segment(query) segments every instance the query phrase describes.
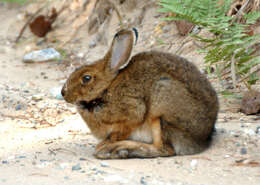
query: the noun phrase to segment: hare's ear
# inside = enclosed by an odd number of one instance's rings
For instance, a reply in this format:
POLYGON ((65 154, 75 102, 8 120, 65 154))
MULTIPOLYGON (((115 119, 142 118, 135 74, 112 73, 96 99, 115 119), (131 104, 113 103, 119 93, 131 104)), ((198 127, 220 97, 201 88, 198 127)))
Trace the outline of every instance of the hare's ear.
POLYGON ((115 35, 111 45, 110 49, 106 55, 107 59, 107 68, 109 68, 109 70, 113 72, 117 72, 120 68, 121 69, 127 65, 132 51, 134 40, 135 35, 136 37, 136 32, 135 32, 131 30, 121 30, 115 35))

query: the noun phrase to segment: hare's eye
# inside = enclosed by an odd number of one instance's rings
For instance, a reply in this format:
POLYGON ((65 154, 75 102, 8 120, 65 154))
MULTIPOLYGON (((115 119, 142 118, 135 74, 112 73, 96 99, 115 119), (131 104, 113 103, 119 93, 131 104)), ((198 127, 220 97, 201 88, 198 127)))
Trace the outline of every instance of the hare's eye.
POLYGON ((114 36, 114 38, 118 37, 119 35, 119 33, 116 33, 114 36))
POLYGON ((92 78, 90 75, 86 75, 82 77, 82 83, 85 84, 89 82, 92 78))

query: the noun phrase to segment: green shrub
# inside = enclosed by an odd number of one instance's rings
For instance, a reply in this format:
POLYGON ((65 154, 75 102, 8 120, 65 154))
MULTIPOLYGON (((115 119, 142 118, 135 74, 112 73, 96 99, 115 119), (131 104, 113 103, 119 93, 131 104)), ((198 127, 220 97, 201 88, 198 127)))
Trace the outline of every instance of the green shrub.
POLYGON ((192 34, 193 37, 204 44, 205 46, 202 51, 205 52, 205 61, 208 66, 215 65, 219 70, 221 78, 228 75, 232 78, 234 88, 239 82, 245 82, 248 88, 259 79, 256 74, 256 70, 252 71, 253 68, 260 63, 260 58, 256 51, 256 44, 260 43, 260 39, 259 35, 250 35, 247 33, 250 25, 254 24, 260 17, 260 10, 243 15, 244 23, 239 23, 236 16, 227 16, 226 13, 230 8, 231 0, 224 0, 223 5, 218 4, 219 0, 159 0, 159 4, 162 8, 158 11, 169 13, 174 13, 175 16, 166 17, 165 20, 185 20, 195 24, 196 25, 211 32, 213 36, 200 36, 196 34, 192 34))
POLYGON ((27 0, 0 0, 0 2, 5 2, 12 3, 16 3, 23 4, 27 2, 27 0))

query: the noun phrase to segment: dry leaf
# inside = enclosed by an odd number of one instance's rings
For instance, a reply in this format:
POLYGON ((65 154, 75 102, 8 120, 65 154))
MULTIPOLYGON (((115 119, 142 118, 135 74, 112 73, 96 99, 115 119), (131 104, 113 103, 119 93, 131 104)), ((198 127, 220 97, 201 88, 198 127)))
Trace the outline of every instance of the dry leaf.
POLYGON ((52 11, 51 15, 48 17, 49 16, 40 15, 35 18, 30 24, 29 26, 32 33, 39 37, 44 37, 50 30, 51 32, 52 24, 56 19, 58 15, 55 8, 53 8, 52 11))

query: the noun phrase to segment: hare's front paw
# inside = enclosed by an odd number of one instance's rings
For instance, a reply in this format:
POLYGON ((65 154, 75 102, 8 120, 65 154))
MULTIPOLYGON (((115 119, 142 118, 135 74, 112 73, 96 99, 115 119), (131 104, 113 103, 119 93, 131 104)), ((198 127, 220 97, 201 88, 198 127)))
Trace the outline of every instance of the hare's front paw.
POLYGON ((119 141, 114 143, 106 143, 100 146, 96 149, 95 156, 100 159, 110 159, 131 158, 148 158, 157 157, 162 156, 160 157, 170 156, 174 155, 174 151, 172 147, 165 147, 161 149, 158 148, 152 144, 148 144, 134 141, 127 140, 123 141, 119 141))
POLYGON ((119 143, 111 143, 109 144, 105 144, 102 146, 97 148, 94 154, 95 156, 96 157, 100 159, 114 159, 127 158, 128 156, 128 150, 124 148, 126 147, 121 148, 119 143))

